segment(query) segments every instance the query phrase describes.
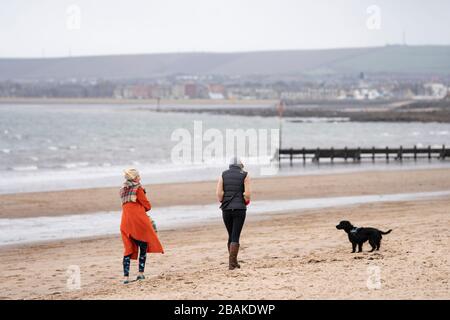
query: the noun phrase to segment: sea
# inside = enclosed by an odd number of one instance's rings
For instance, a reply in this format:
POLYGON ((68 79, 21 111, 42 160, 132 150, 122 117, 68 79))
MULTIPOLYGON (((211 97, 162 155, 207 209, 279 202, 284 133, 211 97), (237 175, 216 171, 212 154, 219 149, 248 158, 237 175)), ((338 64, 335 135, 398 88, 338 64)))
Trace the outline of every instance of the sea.
MULTIPOLYGON (((203 152, 211 142, 211 136, 220 137, 216 142, 226 150, 227 131, 243 129, 260 133, 281 132, 276 139, 284 148, 371 147, 417 147, 450 145, 450 124, 434 123, 351 122, 344 118, 280 119, 276 117, 254 117, 172 111, 168 108, 142 105, 58 104, 0 104, 0 194, 7 194, 106 187, 120 187, 123 180, 122 171, 128 167, 135 167, 140 171, 143 184, 183 182, 215 180, 226 167, 229 160, 226 152, 214 154, 213 160, 203 158, 203 152), (190 161, 174 161, 174 151, 188 145, 192 150, 190 161), (201 143, 199 159, 195 144, 201 143), (180 145, 182 135, 185 139, 180 145)), ((49 217, 15 218, 0 218, 0 246, 52 241, 64 239, 119 234, 120 211, 49 217)), ((269 176, 309 175, 372 170, 406 170, 426 168, 450 168, 450 160, 426 159, 387 162, 381 159, 376 161, 304 163, 298 160, 292 167, 287 161, 280 166, 276 163, 269 176)), ((268 213, 280 213, 294 210, 300 213, 308 209, 352 205, 384 201, 397 201, 448 196, 449 190, 408 194, 376 195, 252 202, 249 214, 263 216, 268 213)), ((204 206, 162 207, 152 209, 151 214, 160 231, 196 223, 203 224, 220 219, 220 211, 217 204, 212 203, 204 206)), ((268 175, 261 168, 273 164, 270 146, 266 155, 251 153, 250 141, 242 160, 253 177, 268 175)), ((263 139, 258 135, 258 147, 271 144, 263 139)), ((272 140, 269 133, 265 138, 272 140)), ((220 106, 206 106, 212 109, 220 106)), ((191 110, 197 106, 187 106, 191 110)))
MULTIPOLYGON (((180 142, 177 132, 187 132, 195 141, 195 126, 201 125, 203 134, 213 132, 222 134, 225 141, 227 130, 250 129, 266 133, 270 141, 270 133, 280 129, 280 120, 276 117, 254 117, 183 112, 160 112, 152 105, 133 105, 21 104, 0 104, 0 194, 116 186, 121 185, 123 168, 136 167, 141 173, 144 184, 198 181, 216 179, 228 162, 225 151, 213 161, 193 161, 174 161, 173 152, 180 142)), ((445 144, 450 146, 450 123, 415 123, 370 122, 366 123, 351 122, 341 118, 311 118, 307 119, 282 119, 281 124, 281 141, 283 148, 372 147, 427 146, 440 147, 445 144)), ((325 163, 304 165, 300 162, 291 167, 286 162, 273 175, 299 175, 361 170, 384 170, 450 166, 450 161, 435 160, 429 161, 378 162, 346 163, 325 163)), ((268 162, 271 150, 268 146, 266 159, 259 161, 249 161, 248 171, 254 176, 263 175, 256 165, 268 162)), ((213 105, 208 108, 221 107, 213 105)))

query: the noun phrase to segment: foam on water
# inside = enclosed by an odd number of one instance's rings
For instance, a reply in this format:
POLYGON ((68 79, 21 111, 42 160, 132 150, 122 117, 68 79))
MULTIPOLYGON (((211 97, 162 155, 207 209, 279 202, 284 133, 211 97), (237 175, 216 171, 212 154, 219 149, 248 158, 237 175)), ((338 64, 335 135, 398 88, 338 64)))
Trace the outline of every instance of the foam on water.
POLYGON ((28 165, 30 166, 20 166, 12 167, 11 169, 14 171, 34 171, 38 170, 38 167, 33 165, 28 165))
POLYGON ((83 167, 87 167, 89 164, 89 162, 76 162, 72 163, 67 163, 62 165, 62 167, 69 169, 74 168, 83 167))
MULTIPOLYGON (((44 168, 35 162, 33 164, 22 166, 15 166, 4 172, 0 171, 0 194, 7 194, 25 192, 34 192, 109 187, 119 187, 122 183, 122 172, 125 166, 118 166, 107 162, 97 166, 91 166, 84 163, 69 163, 57 170, 44 168)), ((338 162, 328 164, 325 160, 317 165, 296 163, 292 168, 288 163, 284 163, 282 168, 273 176, 289 176, 318 175, 367 171, 417 170, 427 169, 450 168, 450 162, 435 161, 431 162, 426 161, 408 162, 409 161, 386 163, 381 162, 375 163, 362 163, 358 164, 338 162)), ((149 163, 136 164, 143 178, 143 184, 153 184, 187 182, 206 181, 216 180, 226 166, 222 163, 174 165, 170 163, 155 164, 149 163)), ((261 166, 249 165, 245 167, 254 178, 268 176, 261 170, 261 166)))
MULTIPOLYGON (((45 217, 10 219, 0 219, 0 245, 18 244, 76 238, 108 235, 119 234, 119 229, 121 216, 120 212, 101 212, 89 214, 52 217, 45 217)), ((285 200, 253 201, 248 210, 248 215, 261 215, 271 213, 281 213, 340 206, 347 206, 368 203, 404 201, 425 199, 435 197, 442 197, 450 195, 450 190, 433 192, 354 196, 285 200)), ((221 215, 217 203, 207 205, 181 206, 153 208, 151 215, 155 221, 159 230, 202 224, 221 220, 221 215)))

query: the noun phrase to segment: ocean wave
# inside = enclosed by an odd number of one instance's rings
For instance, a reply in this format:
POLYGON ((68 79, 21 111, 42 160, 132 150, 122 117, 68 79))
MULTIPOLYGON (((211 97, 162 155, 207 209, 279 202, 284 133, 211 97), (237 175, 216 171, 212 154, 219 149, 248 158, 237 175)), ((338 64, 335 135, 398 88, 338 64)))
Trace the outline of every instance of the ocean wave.
POLYGON ((53 151, 57 151, 58 149, 58 147, 54 146, 50 146, 49 145, 48 150, 53 151))
POLYGON ((33 165, 28 165, 30 166, 19 166, 11 167, 11 170, 16 171, 34 171, 38 170, 38 167, 33 165))
POLYGON ((83 167, 87 167, 89 164, 89 162, 74 162, 70 163, 66 163, 61 166, 67 169, 78 168, 83 167))
POLYGON ((438 136, 445 135, 449 135, 449 131, 443 130, 439 131, 430 131, 429 134, 431 135, 438 136))
POLYGON ((297 118, 289 119, 288 122, 297 123, 333 123, 350 122, 350 118, 346 117, 301 117, 297 118))
POLYGON ((8 154, 12 151, 9 149, 2 149, 2 152, 6 154, 8 154))
MULTIPOLYGON (((61 190, 108 187, 122 185, 122 171, 131 164, 91 165, 68 168, 60 166, 56 168, 47 168, 43 166, 22 166, 8 167, 7 171, 0 171, 0 194, 61 190), (13 186, 9 183, 11 179, 15 182, 13 186)), ((215 165, 195 164, 151 163, 143 163, 137 167, 146 183, 170 183, 215 180, 222 170, 228 166, 222 163, 215 165)), ((450 168, 450 163, 447 161, 422 164, 404 162, 400 167, 393 164, 386 165, 380 164, 380 170, 399 169, 403 170, 422 168, 450 168)), ((373 165, 364 165, 356 167, 351 165, 339 167, 335 166, 327 167, 321 166, 320 173, 343 172, 374 170, 373 165)), ((290 170, 280 171, 279 175, 292 175, 319 174, 316 165, 305 168, 301 167, 290 170)), ((247 170, 255 177, 261 175, 261 166, 253 166, 245 161, 247 170)))

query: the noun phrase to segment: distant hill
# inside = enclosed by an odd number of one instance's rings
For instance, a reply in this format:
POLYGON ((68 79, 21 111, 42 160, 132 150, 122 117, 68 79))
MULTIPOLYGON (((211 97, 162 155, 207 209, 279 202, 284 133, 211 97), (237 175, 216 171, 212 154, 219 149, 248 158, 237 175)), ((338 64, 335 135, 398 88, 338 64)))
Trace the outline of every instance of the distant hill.
POLYGON ((229 53, 178 53, 102 56, 55 58, 17 59, 0 59, 0 80, 14 80, 86 78, 120 79, 139 78, 151 78, 178 74, 217 75, 240 75, 244 76, 259 75, 327 74, 364 72, 371 73, 444 74, 450 74, 450 46, 395 46, 380 47, 316 50, 269 51, 259 52, 229 53))

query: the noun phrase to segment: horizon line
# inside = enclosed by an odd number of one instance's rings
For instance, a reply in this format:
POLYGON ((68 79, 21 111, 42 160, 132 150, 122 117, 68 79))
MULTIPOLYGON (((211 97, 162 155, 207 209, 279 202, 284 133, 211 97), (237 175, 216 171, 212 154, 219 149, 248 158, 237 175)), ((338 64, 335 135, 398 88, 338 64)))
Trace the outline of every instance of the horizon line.
POLYGON ((412 44, 395 43, 391 44, 371 46, 357 46, 335 47, 323 48, 283 49, 269 49, 255 50, 233 51, 173 51, 155 52, 151 53, 147 52, 139 53, 123 53, 101 54, 76 55, 56 56, 24 57, 26 56, 9 57, 5 56, 5 57, 0 56, 0 60, 29 60, 62 59, 90 58, 101 57, 139 56, 146 55, 165 55, 188 54, 240 54, 257 53, 280 52, 307 51, 322 51, 337 50, 360 49, 373 49, 389 47, 450 47, 450 44, 412 44))

